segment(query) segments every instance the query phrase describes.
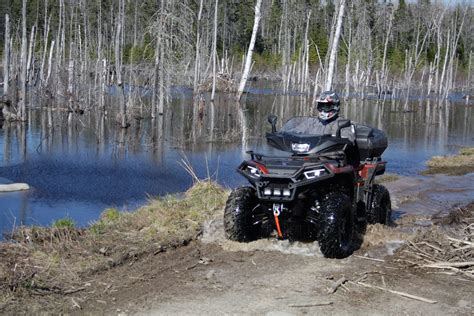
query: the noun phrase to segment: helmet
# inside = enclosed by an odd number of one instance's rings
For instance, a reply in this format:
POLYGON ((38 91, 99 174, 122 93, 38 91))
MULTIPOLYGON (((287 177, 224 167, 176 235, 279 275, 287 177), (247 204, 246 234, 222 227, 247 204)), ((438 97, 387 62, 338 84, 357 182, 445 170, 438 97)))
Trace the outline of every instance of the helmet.
POLYGON ((317 108, 319 112, 319 116, 320 120, 324 121, 328 121, 338 116, 340 109, 340 100, 338 95, 333 91, 326 91, 322 93, 317 101, 317 108))

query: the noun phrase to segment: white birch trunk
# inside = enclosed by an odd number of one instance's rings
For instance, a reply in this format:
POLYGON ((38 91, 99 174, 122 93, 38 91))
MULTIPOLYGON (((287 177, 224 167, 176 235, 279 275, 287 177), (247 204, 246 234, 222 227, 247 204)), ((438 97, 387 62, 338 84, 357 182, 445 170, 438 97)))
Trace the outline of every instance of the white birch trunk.
POLYGON ((213 67, 213 80, 212 84, 211 101, 214 101, 216 85, 216 75, 217 77, 216 70, 217 49, 217 26, 218 20, 217 22, 218 12, 218 0, 215 1, 214 22, 213 45, 212 49, 213 61, 212 59, 213 67))
POLYGON ((332 44, 331 49, 329 60, 326 84, 325 86, 325 90, 331 90, 333 83, 334 71, 336 60, 338 48, 339 40, 341 32, 342 25, 344 13, 345 4, 345 0, 341 0, 338 17, 337 16, 337 21, 332 44))
POLYGON ((380 81, 379 96, 380 98, 380 93, 384 92, 384 96, 385 98, 387 87, 386 88, 387 79, 387 69, 386 60, 388 48, 389 40, 391 32, 393 21, 394 14, 394 10, 392 10, 389 21, 389 26, 386 35, 384 46, 383 56, 382 63, 382 68, 380 77, 380 81))
POLYGON ((47 75, 45 81, 47 85, 48 83, 51 75, 52 69, 52 62, 53 54, 55 46, 55 40, 53 40, 51 44, 48 61, 48 70, 47 75))
POLYGON ((127 112, 125 99, 124 88, 122 79, 121 48, 121 34, 123 26, 123 11, 122 0, 119 3, 119 11, 117 21, 115 39, 114 53, 115 57, 115 64, 117 89, 118 91, 120 112, 119 117, 119 123, 122 128, 127 128, 127 112))
POLYGON ((31 29, 29 45, 28 51, 27 64, 27 82, 29 82, 32 78, 31 68, 34 61, 34 52, 35 44, 34 46, 36 34, 36 25, 33 25, 31 29))
POLYGON ((7 13, 5 16, 5 30, 4 45, 3 60, 3 64, 4 68, 3 73, 4 74, 3 79, 4 85, 3 94, 8 97, 9 89, 9 81, 10 59, 10 48, 9 44, 10 42, 10 23, 9 16, 7 13))
POLYGON ((305 31, 304 42, 305 53, 304 54, 304 65, 303 78, 303 82, 302 86, 303 88, 303 92, 307 93, 309 89, 309 87, 307 83, 309 82, 309 42, 308 38, 309 26, 310 19, 312 11, 310 9, 307 15, 307 19, 305 31))
POLYGON ((26 17, 26 0, 22 0, 22 37, 21 46, 20 69, 20 95, 19 99, 18 106, 17 116, 20 121, 26 121, 26 100, 27 88, 26 84, 27 68, 27 40, 26 17))
MULTIPOLYGON (((41 83, 42 85, 45 79, 45 73, 44 75, 45 67, 46 57, 48 53, 48 45, 49 29, 50 25, 51 17, 47 18, 47 9, 45 9, 45 27, 43 39, 43 50, 42 54, 40 70, 40 75, 41 83)), ((46 6, 47 4, 47 0, 45 4, 46 6)))
POLYGON ((200 36, 201 34, 200 29, 200 25, 202 16, 203 4, 203 0, 200 0, 200 4, 199 9, 197 20, 197 25, 195 51, 195 55, 194 76, 194 83, 193 85, 194 93, 198 92, 199 81, 200 59, 200 48, 201 44, 200 43, 201 39, 200 36))
POLYGON ((102 112, 105 108, 105 97, 107 86, 107 60, 103 58, 101 65, 101 70, 99 82, 100 89, 99 102, 99 108, 102 112))
POLYGON ((255 8, 255 17, 253 29, 251 38, 246 58, 245 65, 241 80, 239 86, 237 94, 237 101, 240 101, 248 78, 252 61, 252 56, 256 39, 257 32, 261 16, 260 7, 261 9, 262 0, 257 0, 255 8))

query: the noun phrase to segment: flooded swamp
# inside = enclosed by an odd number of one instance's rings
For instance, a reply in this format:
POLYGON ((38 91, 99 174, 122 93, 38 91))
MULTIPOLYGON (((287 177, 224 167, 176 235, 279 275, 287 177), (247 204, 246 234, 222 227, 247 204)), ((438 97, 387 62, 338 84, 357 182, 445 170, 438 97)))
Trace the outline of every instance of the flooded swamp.
MULTIPOLYGON (((244 108, 237 106, 230 94, 218 94, 214 103, 203 97, 197 100, 193 99, 192 91, 176 89, 163 114, 152 120, 143 106, 131 110, 131 126, 126 129, 118 127, 113 113, 94 111, 73 114, 59 107, 53 107, 50 111, 32 106, 25 124, 4 122, 0 130, 0 183, 25 182, 32 188, 27 191, 0 194, 0 232, 7 233, 18 225, 51 225, 56 219, 71 218, 77 226, 85 226, 98 219, 104 208, 114 207, 122 211, 129 211, 145 203, 149 197, 182 192, 191 186, 193 179, 183 166, 189 162, 198 178, 212 177, 227 188, 245 184, 245 180, 235 172, 237 165, 247 157, 245 151, 252 149, 268 151, 264 134, 271 130, 266 118, 271 112, 279 117, 278 126, 294 115, 313 115, 310 98, 297 95, 280 95, 263 90, 247 94, 244 108), (47 127, 51 118, 54 126, 47 127)), ((474 106, 463 101, 442 101, 426 99, 413 99, 408 102, 398 100, 352 99, 343 101, 342 115, 356 122, 370 125, 386 131, 389 141, 389 146, 383 157, 388 163, 388 172, 418 177, 429 157, 456 153, 461 146, 472 146, 474 142, 474 106)))

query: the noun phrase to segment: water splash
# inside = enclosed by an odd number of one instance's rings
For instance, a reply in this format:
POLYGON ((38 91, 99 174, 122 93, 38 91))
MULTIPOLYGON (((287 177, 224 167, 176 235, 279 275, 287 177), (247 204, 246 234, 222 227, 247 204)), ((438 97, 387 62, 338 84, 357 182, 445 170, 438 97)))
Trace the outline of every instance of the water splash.
POLYGON ((205 223, 202 238, 201 236, 201 241, 205 243, 215 243, 221 246, 224 250, 233 252, 242 251, 246 252, 261 251, 274 251, 283 253, 304 256, 308 256, 323 257, 317 242, 291 242, 288 240, 278 240, 272 237, 267 239, 261 239, 247 243, 243 243, 231 241, 225 238, 223 223, 222 217, 205 223))

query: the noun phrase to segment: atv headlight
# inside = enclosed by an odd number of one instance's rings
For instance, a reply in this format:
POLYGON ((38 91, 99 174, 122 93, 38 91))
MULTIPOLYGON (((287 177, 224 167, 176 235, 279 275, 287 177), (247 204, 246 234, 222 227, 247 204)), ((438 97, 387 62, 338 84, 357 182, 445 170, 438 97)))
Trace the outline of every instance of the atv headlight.
POLYGON ((247 166, 247 168, 250 172, 253 175, 257 177, 260 177, 260 172, 258 168, 251 166, 247 166))
POLYGON ((313 179, 320 176, 325 174, 326 172, 326 170, 324 169, 314 169, 316 170, 312 170, 304 172, 305 177, 308 179, 313 179))
POLYGON ((293 151, 301 153, 306 152, 310 149, 310 144, 306 143, 291 143, 292 151, 293 151))

